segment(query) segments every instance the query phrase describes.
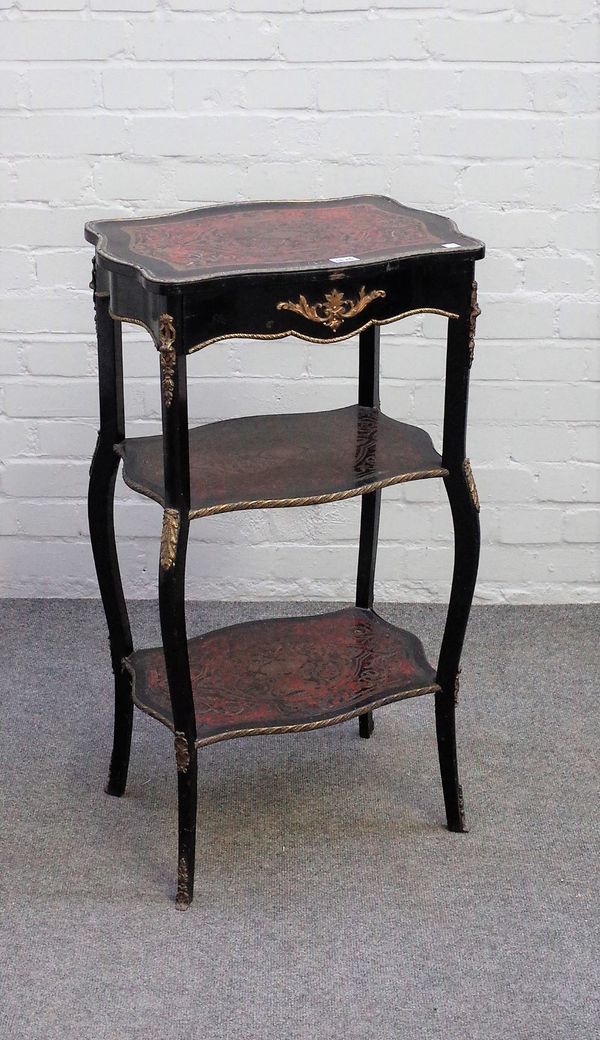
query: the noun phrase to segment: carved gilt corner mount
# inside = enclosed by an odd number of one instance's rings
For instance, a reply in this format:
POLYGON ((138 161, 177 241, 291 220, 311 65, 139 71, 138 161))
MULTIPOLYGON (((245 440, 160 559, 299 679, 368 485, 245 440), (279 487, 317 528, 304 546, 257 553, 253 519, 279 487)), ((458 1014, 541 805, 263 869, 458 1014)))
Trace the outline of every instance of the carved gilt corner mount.
POLYGON ((163 401, 167 409, 172 404, 174 391, 174 376, 176 361, 175 339, 176 335, 172 317, 165 313, 159 316, 159 345, 163 401))
POLYGON ((469 459, 464 459, 463 468, 470 494, 475 508, 479 512, 480 510, 480 503, 478 493, 469 459))
POLYGON ((160 565, 163 570, 167 570, 174 566, 176 556, 180 522, 180 515, 178 510, 170 508, 165 508, 164 512, 160 548, 160 565))
POLYGON ((478 290, 477 282, 473 280, 469 317, 469 342, 468 346, 469 352, 469 366, 471 366, 474 359, 476 322, 477 318, 481 313, 481 310, 478 304, 477 290, 478 290))

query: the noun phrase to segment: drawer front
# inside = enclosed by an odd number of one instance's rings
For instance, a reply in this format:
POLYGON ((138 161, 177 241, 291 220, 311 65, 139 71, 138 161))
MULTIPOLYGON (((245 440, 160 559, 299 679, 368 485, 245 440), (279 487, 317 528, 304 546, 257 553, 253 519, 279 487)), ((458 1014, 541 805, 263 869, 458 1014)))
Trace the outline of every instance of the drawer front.
POLYGON ((228 337, 277 338, 289 335, 319 342, 336 342, 353 336, 371 324, 386 324, 411 313, 431 311, 451 317, 458 315, 457 304, 462 273, 456 263, 431 262, 421 265, 381 265, 342 271, 229 279, 186 297, 185 316, 185 349, 190 351, 228 337))

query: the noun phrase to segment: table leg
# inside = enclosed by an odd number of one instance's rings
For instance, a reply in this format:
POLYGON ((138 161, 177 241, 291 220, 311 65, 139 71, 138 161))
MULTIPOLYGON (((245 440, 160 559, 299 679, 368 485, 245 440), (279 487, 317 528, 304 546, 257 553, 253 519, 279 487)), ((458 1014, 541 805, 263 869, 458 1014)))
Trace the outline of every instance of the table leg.
MULTIPOLYGON (((381 490, 362 495, 356 594, 356 606, 372 610, 374 599, 374 583, 381 502, 381 490)), ((380 326, 372 326, 359 335, 359 404, 366 407, 379 408, 380 326)), ((359 736, 368 740, 372 734, 374 729, 373 712, 369 711, 359 717, 359 736)))
POLYGON ((445 628, 438 662, 437 681, 441 688, 435 699, 436 727, 441 774, 448 828, 462 833, 467 830, 464 811, 463 795, 458 772, 455 719, 461 654, 475 586, 480 551, 479 503, 469 461, 465 456, 465 446, 470 364, 472 360, 475 312, 472 264, 462 290, 459 310, 460 318, 449 320, 444 416, 443 465, 450 471, 445 483, 453 519, 455 554, 452 584, 445 628))
POLYGON ((120 323, 110 317, 108 296, 94 293, 97 332, 100 399, 100 428, 95 452, 91 463, 88 496, 88 513, 91 543, 100 591, 108 627, 111 658, 115 685, 115 710, 113 747, 106 792, 119 797, 125 792, 130 752, 133 712, 131 693, 131 678, 122 665, 123 658, 132 653, 132 639, 121 579, 114 530, 114 488, 119 461, 113 446, 124 438, 124 421, 121 328, 120 323))
POLYGON ((173 301, 172 314, 161 314, 159 325, 164 467, 165 504, 160 549, 159 584, 159 605, 162 639, 175 731, 175 753, 178 781, 178 875, 176 903, 178 909, 187 909, 193 898, 195 862, 197 778, 196 726, 187 640, 185 602, 185 566, 189 527, 189 511, 190 495, 186 356, 179 346, 182 340, 181 302, 173 301))

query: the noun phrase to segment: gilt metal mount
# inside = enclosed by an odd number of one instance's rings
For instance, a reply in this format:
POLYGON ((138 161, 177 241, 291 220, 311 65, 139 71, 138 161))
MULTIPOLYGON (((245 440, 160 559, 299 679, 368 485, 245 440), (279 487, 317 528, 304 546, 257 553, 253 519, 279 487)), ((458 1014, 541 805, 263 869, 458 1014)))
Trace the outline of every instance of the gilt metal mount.
POLYGON ((176 556, 180 522, 180 515, 178 510, 171 508, 166 508, 164 512, 160 548, 160 565, 163 570, 168 570, 174 565, 176 556))
POLYGON ((359 291, 358 300, 347 299, 340 290, 335 289, 325 295, 325 299, 315 304, 310 304, 305 296, 301 294, 297 302, 289 301, 282 301, 277 304, 277 310, 289 310, 299 314, 307 319, 324 325, 334 332, 338 330, 344 321, 362 312, 373 300, 385 297, 386 293, 382 290, 374 290, 368 293, 363 285, 359 291))
POLYGON ((165 313, 159 316, 159 344, 163 400, 166 407, 170 407, 173 399, 174 389, 174 376, 176 361, 175 339, 176 335, 172 317, 165 313))
POLYGON ((469 318, 469 340, 468 344, 469 354, 469 367, 473 363, 475 347, 475 341, 476 319, 481 314, 481 310, 478 304, 477 289, 478 289, 477 282, 473 280, 472 287, 471 300, 469 318))

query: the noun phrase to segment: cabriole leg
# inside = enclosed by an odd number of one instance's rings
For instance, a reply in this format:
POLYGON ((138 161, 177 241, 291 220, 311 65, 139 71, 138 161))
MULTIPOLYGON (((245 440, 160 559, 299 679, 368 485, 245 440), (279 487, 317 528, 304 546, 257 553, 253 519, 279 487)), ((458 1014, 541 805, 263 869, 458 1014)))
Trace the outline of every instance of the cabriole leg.
MULTIPOLYGON (((374 601, 374 582, 381 502, 381 491, 377 490, 362 496, 356 593, 356 606, 372 610, 374 601)), ((373 326, 359 334, 359 405, 378 409, 380 405, 379 386, 380 346, 380 326, 373 326)), ((359 734, 361 738, 367 739, 371 737, 374 729, 373 711, 369 711, 359 717, 359 734)))
MULTIPOLYGON (((125 792, 130 752, 133 712, 130 675, 123 670, 122 660, 132 652, 131 634, 120 574, 114 528, 114 488, 119 461, 113 446, 124 439, 124 425, 121 326, 109 314, 108 297, 94 294, 97 333, 100 398, 100 427, 96 448, 91 465, 88 495, 88 514, 91 543, 100 591, 108 627, 111 658, 115 684, 115 710, 113 747, 106 792, 119 797, 125 792)), ((95 277, 91 285, 95 289, 95 277)))
POLYGON ((437 681, 441 688, 435 699, 436 728, 441 775, 448 829, 459 832, 466 832, 463 795, 458 772, 455 719, 460 667, 460 659, 476 581, 480 549, 479 502, 469 460, 465 456, 465 444, 469 378, 469 370, 473 358, 475 318, 478 312, 472 267, 465 281, 461 318, 449 322, 444 421, 443 465, 450 471, 445 483, 453 519, 455 555, 451 592, 446 622, 438 664, 437 681))
POLYGON ((185 607, 185 567, 189 527, 189 457, 187 400, 186 355, 176 349, 182 338, 181 303, 173 300, 172 314, 161 314, 159 326, 164 463, 165 504, 160 551, 159 584, 159 603, 162 639, 175 729, 175 754, 178 782, 178 865, 176 905, 178 909, 187 909, 192 900, 194 884, 197 794, 197 774, 196 727, 187 641, 185 607))

